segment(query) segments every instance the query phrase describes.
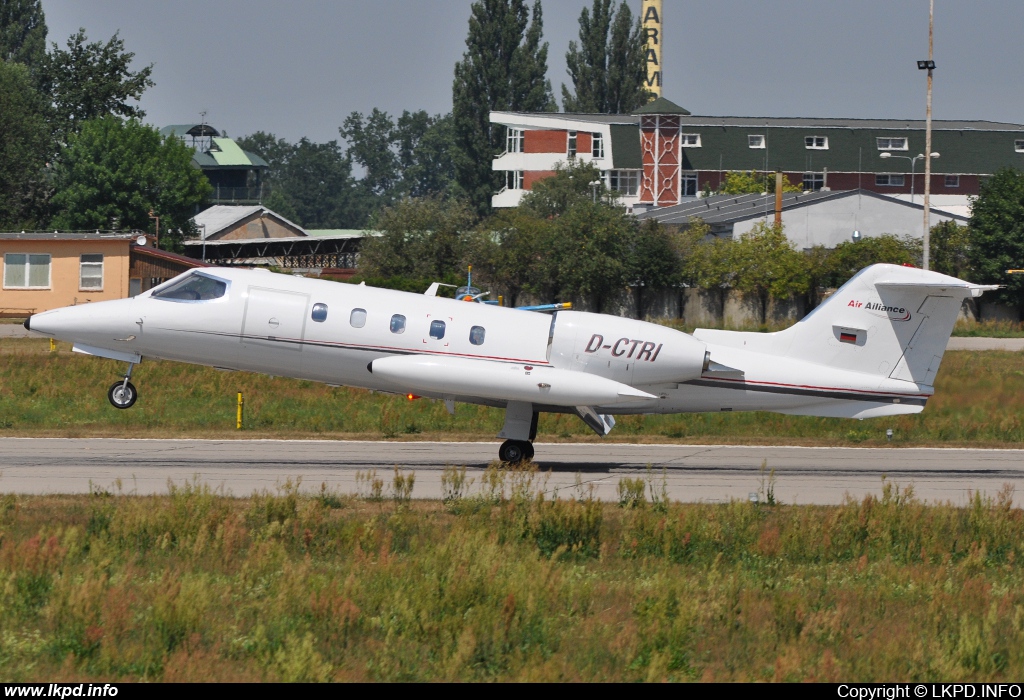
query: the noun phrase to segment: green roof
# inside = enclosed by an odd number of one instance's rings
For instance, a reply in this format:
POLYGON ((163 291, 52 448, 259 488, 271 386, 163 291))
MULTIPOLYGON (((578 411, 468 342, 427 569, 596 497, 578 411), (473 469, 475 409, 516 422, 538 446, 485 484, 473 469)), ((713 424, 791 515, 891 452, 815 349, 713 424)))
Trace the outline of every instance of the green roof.
POLYGON ((613 124, 609 126, 611 138, 613 167, 617 169, 642 169, 642 158, 640 142, 640 133, 638 127, 632 124, 613 124))
POLYGON ((663 97, 659 97, 652 102, 634 111, 634 114, 645 115, 689 115, 692 113, 663 97))
POLYGON ((227 138, 212 138, 213 145, 211 146, 210 153, 219 166, 248 166, 252 164, 250 159, 246 155, 244 151, 231 139, 227 138))

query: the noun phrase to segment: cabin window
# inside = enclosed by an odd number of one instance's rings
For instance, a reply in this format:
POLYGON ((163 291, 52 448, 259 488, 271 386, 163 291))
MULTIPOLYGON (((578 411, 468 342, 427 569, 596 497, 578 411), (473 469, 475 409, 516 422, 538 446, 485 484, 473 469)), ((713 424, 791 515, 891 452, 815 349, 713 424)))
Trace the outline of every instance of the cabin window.
POLYGON ((440 340, 444 338, 446 327, 445 321, 435 320, 431 321, 429 333, 430 337, 440 340))
POLYGON ((365 309, 357 308, 352 310, 350 317, 350 325, 355 328, 361 328, 365 326, 367 317, 367 313, 365 309))
POLYGON ((46 254, 7 253, 4 258, 4 264, 3 287, 8 288, 37 289, 45 289, 50 287, 50 272, 51 256, 46 254))
POLYGON ((485 339, 485 328, 478 326, 472 326, 469 336, 469 340, 472 345, 479 346, 483 344, 485 339))
POLYGON ((326 304, 321 303, 317 303, 313 305, 311 317, 314 322, 323 322, 326 320, 328 312, 328 308, 326 304))
POLYGON ((84 254, 80 256, 80 290, 103 290, 103 254, 84 254))
POLYGON ((390 323, 390 329, 393 334, 401 334, 405 332, 406 326, 406 317, 400 314, 396 314, 392 316, 390 323))
POLYGON ((193 274, 152 294, 152 298, 174 301, 207 301, 221 298, 226 294, 227 282, 200 274, 193 274))

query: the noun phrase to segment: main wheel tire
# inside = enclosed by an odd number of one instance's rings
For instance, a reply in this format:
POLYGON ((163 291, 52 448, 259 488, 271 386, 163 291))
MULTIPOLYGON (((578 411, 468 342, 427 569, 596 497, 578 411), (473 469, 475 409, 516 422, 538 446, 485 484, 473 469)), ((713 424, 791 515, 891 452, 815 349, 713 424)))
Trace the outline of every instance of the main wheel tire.
POLYGON ((533 444, 529 442, 525 442, 524 446, 526 453, 524 458, 528 461, 532 461, 535 453, 533 444))
POLYGON ((112 385, 108 391, 108 399, 115 408, 122 409, 127 409, 133 406, 138 397, 137 390, 131 382, 126 383, 122 380, 112 385))
POLYGON ((500 461, 510 464, 517 464, 523 461, 526 457, 527 451, 524 446, 530 444, 522 441, 512 440, 506 440, 499 449, 499 457, 500 461))

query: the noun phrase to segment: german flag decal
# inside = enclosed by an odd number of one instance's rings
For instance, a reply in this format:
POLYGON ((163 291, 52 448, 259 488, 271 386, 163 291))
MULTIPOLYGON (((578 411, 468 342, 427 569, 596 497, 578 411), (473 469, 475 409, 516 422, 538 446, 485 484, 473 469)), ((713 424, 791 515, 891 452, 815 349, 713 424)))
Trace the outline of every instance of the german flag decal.
POLYGON ((844 332, 840 332, 840 342, 847 343, 856 344, 857 340, 857 335, 854 333, 844 332))

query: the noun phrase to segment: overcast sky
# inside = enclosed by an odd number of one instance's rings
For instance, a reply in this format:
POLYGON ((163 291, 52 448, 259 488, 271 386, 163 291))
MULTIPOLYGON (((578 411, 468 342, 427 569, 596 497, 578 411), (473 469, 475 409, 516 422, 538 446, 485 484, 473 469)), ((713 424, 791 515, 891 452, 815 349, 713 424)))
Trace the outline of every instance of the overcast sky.
MULTIPOLYGON (((453 68, 463 53, 471 0, 293 0, 287 1, 252 0, 42 0, 51 42, 63 43, 81 26, 91 39, 107 39, 118 29, 127 49, 136 53, 137 67, 153 63, 155 86, 142 97, 148 121, 155 125, 198 122, 204 109, 209 123, 237 137, 260 129, 294 141, 304 135, 318 142, 338 138, 337 128, 349 113, 378 107, 396 116, 404 109, 441 113, 450 111, 453 68)), ((665 0, 664 95, 698 115, 924 118, 925 78, 914 62, 927 57, 928 0, 665 0)), ((1024 91, 1022 87, 1024 3, 1020 0, 936 0, 934 118, 1024 122, 1024 91)), ((557 97, 566 75, 564 55, 570 40, 577 38, 579 12, 592 0, 544 0, 545 39, 549 44, 549 74, 557 97)), ((640 0, 628 0, 637 13, 640 0)))

